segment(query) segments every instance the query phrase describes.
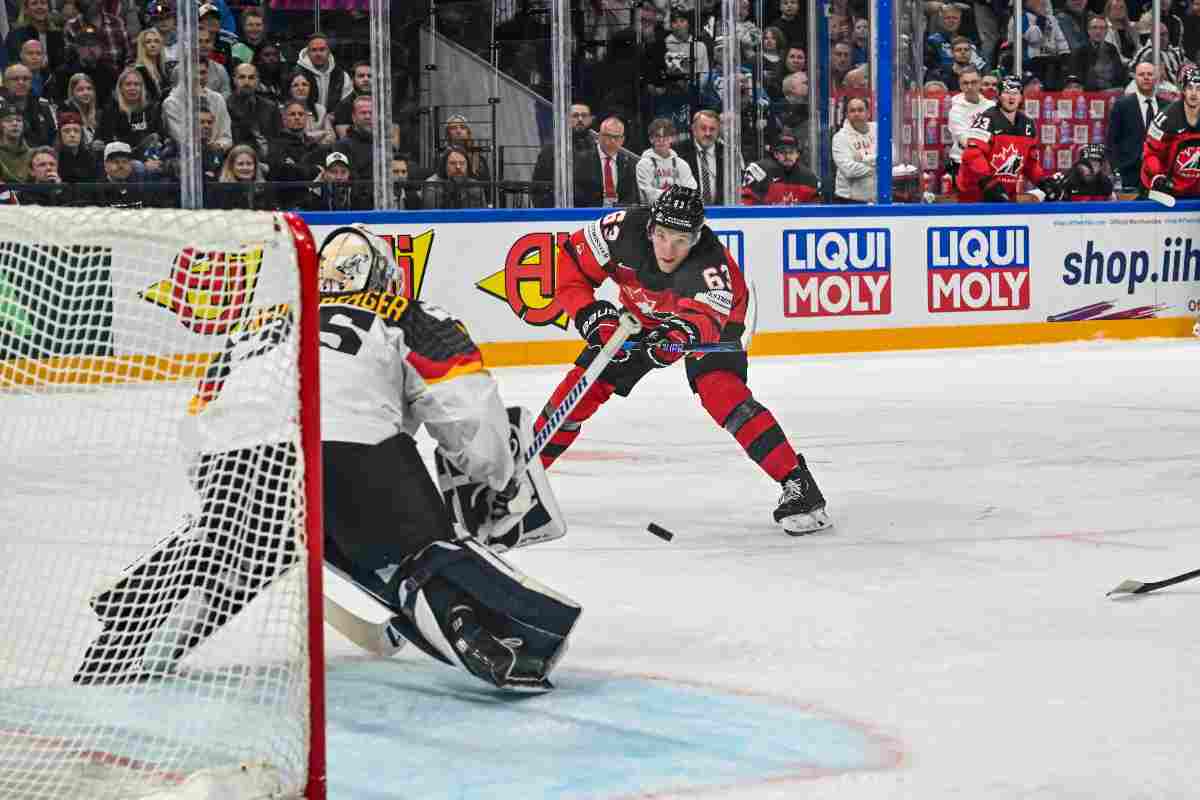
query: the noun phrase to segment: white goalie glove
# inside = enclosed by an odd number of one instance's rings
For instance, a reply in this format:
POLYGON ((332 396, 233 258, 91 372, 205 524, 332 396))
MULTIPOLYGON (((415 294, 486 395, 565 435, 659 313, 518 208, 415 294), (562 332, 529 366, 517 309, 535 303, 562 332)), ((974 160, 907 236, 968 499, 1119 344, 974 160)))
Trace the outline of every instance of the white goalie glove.
POLYGON ((503 490, 497 491, 462 472, 438 449, 435 454, 438 483, 452 520, 467 535, 474 536, 481 542, 498 552, 561 538, 566 532, 566 525, 539 459, 525 465, 522 455, 530 445, 533 435, 532 416, 525 408, 509 407, 510 445, 516 464, 513 478, 503 490))

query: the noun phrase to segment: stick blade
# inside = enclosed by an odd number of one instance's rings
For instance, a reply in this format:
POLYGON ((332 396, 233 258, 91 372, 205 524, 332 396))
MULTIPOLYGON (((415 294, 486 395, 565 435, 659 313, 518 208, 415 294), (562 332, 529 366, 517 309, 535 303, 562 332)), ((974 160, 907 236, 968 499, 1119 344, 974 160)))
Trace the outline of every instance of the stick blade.
POLYGON ((1105 595, 1110 596, 1122 594, 1135 594, 1140 592, 1146 584, 1143 582, 1128 579, 1123 581, 1117 586, 1105 595))
POLYGON ((1157 190, 1149 190, 1148 195, 1149 199, 1162 205, 1165 207, 1172 208, 1176 205, 1176 199, 1173 195, 1157 190))

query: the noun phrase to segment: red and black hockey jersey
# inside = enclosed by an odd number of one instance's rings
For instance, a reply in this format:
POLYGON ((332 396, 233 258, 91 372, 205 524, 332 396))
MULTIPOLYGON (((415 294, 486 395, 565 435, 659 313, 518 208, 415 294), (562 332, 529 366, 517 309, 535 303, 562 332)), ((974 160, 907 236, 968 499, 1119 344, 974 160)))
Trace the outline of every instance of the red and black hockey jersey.
POLYGON ((573 233, 561 248, 557 262, 556 298, 572 319, 579 310, 595 300, 595 289, 610 278, 618 287, 620 304, 633 313, 648 330, 657 327, 660 319, 673 315, 686 319, 700 330, 702 343, 717 342, 726 324, 744 323, 748 299, 746 282, 734 258, 707 226, 703 227, 700 239, 677 269, 669 274, 659 270, 648 232, 650 208, 637 207, 609 214, 573 233))
POLYGON ((1141 175, 1142 186, 1149 188, 1154 176, 1165 175, 1173 180, 1175 196, 1188 197, 1200 196, 1200 122, 1195 125, 1189 124, 1182 100, 1178 100, 1157 114, 1146 133, 1143 148, 1141 175))
POLYGON ((996 176, 1011 200, 1017 195, 1019 177, 1024 176, 1035 186, 1047 177, 1040 163, 1040 154, 1035 126, 1022 112, 1017 111, 1011 121, 998 105, 980 114, 966 133, 966 145, 957 179, 959 198, 962 202, 976 202, 982 199, 980 184, 985 178, 996 176))
POLYGON ((790 170, 771 157, 749 164, 744 171, 741 195, 741 205, 793 205, 818 201, 820 193, 820 181, 814 173, 797 161, 790 170))

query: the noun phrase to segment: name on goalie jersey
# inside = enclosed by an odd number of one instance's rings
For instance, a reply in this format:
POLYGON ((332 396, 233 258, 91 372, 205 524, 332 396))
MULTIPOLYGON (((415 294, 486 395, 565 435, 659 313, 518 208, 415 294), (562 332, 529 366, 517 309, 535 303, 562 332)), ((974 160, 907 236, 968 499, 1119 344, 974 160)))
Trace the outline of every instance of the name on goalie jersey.
POLYGON ((891 249, 890 230, 883 228, 840 228, 808 230, 787 230, 783 232, 784 270, 784 314, 789 317, 816 317, 890 314, 891 310, 891 249))

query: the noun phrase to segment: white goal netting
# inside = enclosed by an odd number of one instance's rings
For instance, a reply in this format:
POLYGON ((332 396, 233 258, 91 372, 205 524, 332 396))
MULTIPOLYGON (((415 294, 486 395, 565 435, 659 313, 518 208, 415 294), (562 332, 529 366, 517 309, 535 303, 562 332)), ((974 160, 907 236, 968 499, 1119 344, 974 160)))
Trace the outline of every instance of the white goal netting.
POLYGON ((301 255, 288 217, 250 212, 134 211, 26 208, 0 208, 0 641, 0 798, 303 797, 310 777, 312 711, 308 555, 305 473, 301 368, 301 255))

